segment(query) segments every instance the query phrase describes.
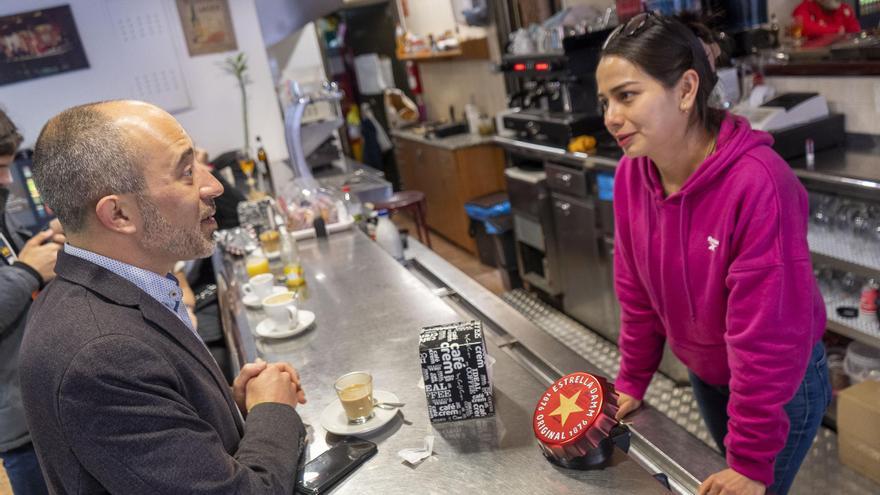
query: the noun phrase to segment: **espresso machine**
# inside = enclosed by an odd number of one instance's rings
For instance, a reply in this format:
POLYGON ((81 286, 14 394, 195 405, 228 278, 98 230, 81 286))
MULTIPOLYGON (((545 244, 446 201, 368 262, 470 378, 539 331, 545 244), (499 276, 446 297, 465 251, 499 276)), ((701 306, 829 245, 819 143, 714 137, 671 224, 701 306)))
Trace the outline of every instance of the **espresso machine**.
POLYGON ((605 137, 602 115, 598 106, 595 70, 598 63, 601 44, 610 31, 604 30, 563 39, 564 52, 521 56, 509 55, 504 57, 498 69, 514 79, 519 89, 508 97, 508 107, 520 109, 503 116, 503 127, 514 132, 518 140, 564 149, 572 138, 584 134, 605 137))

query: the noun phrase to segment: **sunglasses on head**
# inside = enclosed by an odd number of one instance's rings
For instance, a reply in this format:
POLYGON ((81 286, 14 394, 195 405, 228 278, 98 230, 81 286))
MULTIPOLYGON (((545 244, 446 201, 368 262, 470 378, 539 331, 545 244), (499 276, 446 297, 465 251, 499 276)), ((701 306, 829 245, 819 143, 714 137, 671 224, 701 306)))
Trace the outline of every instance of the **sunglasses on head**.
POLYGON ((625 23, 620 25, 614 29, 602 45, 602 50, 605 50, 610 42, 622 33, 626 37, 633 37, 637 36, 646 28, 658 18, 653 12, 649 11, 638 14, 625 23))

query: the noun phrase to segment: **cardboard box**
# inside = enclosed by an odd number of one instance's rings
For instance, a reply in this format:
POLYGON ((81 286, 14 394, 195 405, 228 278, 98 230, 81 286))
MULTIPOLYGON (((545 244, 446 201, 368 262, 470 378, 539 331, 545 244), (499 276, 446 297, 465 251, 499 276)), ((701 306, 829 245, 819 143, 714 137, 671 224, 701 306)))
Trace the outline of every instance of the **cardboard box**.
POLYGON ((419 351, 429 415, 432 422, 442 422, 490 416, 495 413, 493 391, 489 374, 486 347, 483 337, 481 321, 469 321, 423 328, 420 333, 419 351))
POLYGON ((839 455, 841 463, 880 484, 880 381, 866 381, 842 390, 838 397, 838 413, 837 418, 839 455))

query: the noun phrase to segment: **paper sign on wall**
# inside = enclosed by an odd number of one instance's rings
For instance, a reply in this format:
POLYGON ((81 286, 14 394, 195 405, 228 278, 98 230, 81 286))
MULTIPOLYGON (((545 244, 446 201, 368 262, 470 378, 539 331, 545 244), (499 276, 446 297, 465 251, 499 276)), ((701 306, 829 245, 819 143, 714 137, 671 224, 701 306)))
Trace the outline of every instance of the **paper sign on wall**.
POLYGON ((191 102, 177 52, 171 38, 165 2, 145 2, 138 0, 105 0, 108 15, 122 55, 119 60, 120 67, 117 73, 124 76, 120 83, 127 85, 127 93, 129 97, 152 103, 172 113, 190 108, 191 102))

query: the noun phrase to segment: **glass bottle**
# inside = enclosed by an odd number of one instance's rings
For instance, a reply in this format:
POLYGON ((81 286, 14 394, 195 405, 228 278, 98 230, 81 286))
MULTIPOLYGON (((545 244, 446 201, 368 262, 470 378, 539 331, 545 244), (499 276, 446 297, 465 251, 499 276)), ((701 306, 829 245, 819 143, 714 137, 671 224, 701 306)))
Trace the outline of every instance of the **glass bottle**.
POLYGON ((296 241, 287 231, 285 226, 281 225, 279 229, 281 240, 281 261, 283 266, 284 280, 285 285, 290 289, 296 289, 302 286, 305 282, 296 241))
POLYGON ((260 136, 256 136, 257 146, 257 160, 260 165, 261 172, 265 178, 265 182, 264 189, 266 193, 273 194, 276 192, 273 178, 266 151, 261 140, 260 136))
POLYGON ((771 13, 770 26, 771 46, 774 48, 778 48, 780 45, 780 27, 775 13, 771 13))

